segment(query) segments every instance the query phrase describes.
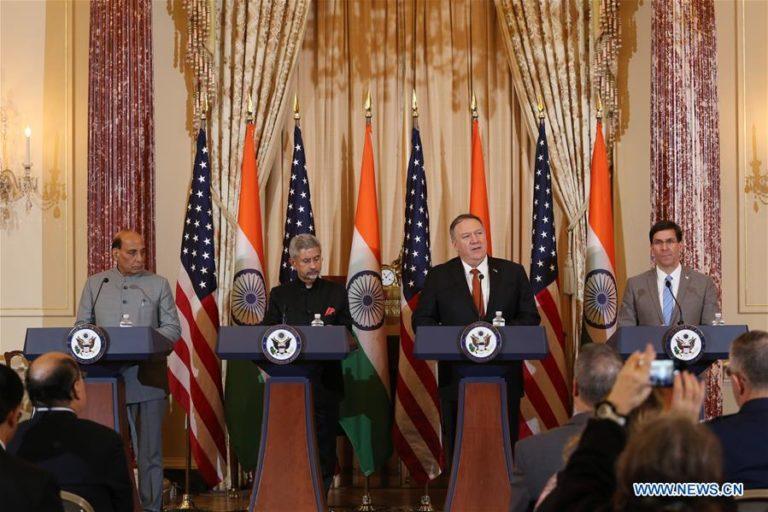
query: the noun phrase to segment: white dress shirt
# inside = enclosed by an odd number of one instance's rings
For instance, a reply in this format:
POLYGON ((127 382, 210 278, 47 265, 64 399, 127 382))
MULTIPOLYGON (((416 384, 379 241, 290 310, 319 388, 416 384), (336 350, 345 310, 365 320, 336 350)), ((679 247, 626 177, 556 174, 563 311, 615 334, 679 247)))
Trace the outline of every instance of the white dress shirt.
MULTIPOLYGON (((663 309, 664 300, 663 298, 666 287, 665 282, 667 275, 665 272, 658 267, 656 267, 657 279, 657 286, 659 297, 659 304, 663 309)), ((670 275, 672 276, 671 285, 672 292, 675 298, 677 299, 680 280, 682 272, 682 267, 679 263, 677 267, 670 275)))
POLYGON ((480 281, 484 304, 484 308, 487 314, 490 289, 488 258, 487 255, 476 267, 472 267, 461 259, 470 294, 472 294, 472 283, 473 277, 470 271, 474 268, 478 268, 480 274, 477 277, 484 276, 480 281))

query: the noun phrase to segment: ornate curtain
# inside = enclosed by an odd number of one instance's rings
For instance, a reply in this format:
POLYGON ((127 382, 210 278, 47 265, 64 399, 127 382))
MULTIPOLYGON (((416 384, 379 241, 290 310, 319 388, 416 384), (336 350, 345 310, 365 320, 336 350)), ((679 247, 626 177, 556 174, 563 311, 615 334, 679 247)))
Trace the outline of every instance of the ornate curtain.
POLYGON ((134 229, 144 235, 147 252, 147 268, 154 270, 155 229, 154 224, 154 133, 153 100, 152 21, 150 0, 93 0, 90 8, 88 137, 88 273, 92 274, 112 267, 110 247, 113 236, 120 229, 134 229))
MULTIPOLYGON (((512 82, 495 9, 491 3, 466 1, 396 1, 352 2, 332 1, 313 2, 290 96, 298 94, 316 231, 324 249, 324 274, 346 274, 353 225, 365 122, 363 104, 369 86, 372 98, 374 155, 378 185, 383 263, 389 263, 399 257, 403 234, 404 187, 410 138, 412 90, 416 91, 429 194, 433 261, 438 264, 454 256, 447 229, 453 217, 469 209, 471 130, 470 87, 472 83, 478 102, 488 184, 495 255, 528 264, 530 256, 531 177, 534 142, 522 122, 522 115, 512 82)), ((267 183, 265 198, 266 251, 271 283, 277 279, 285 211, 291 171, 293 119, 287 112, 283 119, 280 149, 267 183)))
MULTIPOLYGON (((215 214, 218 219, 217 262, 219 270, 219 302, 223 324, 228 322, 229 299, 234 261, 234 250, 241 164, 248 96, 253 100, 259 180, 263 187, 269 176, 272 160, 278 147, 280 128, 288 98, 286 91, 303 38, 310 0, 222 0, 217 6, 215 21, 218 36, 214 53, 215 72, 217 87, 216 104, 211 106, 210 115, 213 183, 215 214)), ((281 259, 267 258, 267 265, 275 266, 281 259)))
MULTIPOLYGON (((651 136, 651 223, 663 219, 675 220, 684 231, 684 264, 711 276, 719 291, 721 286, 720 215, 720 168, 715 17, 713 0, 654 0, 652 31, 651 136)), ((718 363, 707 372, 707 396, 704 409, 708 417, 721 415, 722 399, 720 388, 723 368, 718 363)))
POLYGON ((593 100, 593 83, 590 67, 592 55, 591 47, 593 40, 590 24, 590 3, 586 0, 550 0, 543 2, 520 0, 496 0, 509 63, 513 71, 516 90, 524 100, 523 116, 532 134, 537 132, 537 104, 542 101, 549 135, 549 146, 556 196, 565 213, 567 221, 559 226, 568 227, 568 264, 573 268, 572 274, 564 276, 563 291, 573 294, 571 328, 573 343, 578 343, 582 320, 586 241, 586 213, 591 154, 594 138, 596 104, 593 100))

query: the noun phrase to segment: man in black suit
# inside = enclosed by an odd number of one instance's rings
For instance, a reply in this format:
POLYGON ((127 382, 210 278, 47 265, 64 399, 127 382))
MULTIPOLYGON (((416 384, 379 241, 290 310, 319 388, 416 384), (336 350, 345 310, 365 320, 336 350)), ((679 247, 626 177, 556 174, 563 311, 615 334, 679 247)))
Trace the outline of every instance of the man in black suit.
POLYGON ((590 343, 581 347, 575 363, 573 385, 574 414, 568 422, 562 426, 518 441, 515 447, 514 456, 515 472, 523 476, 531 499, 535 503, 551 477, 564 467, 566 458, 564 451, 570 443, 575 450, 575 439, 580 436, 593 412, 596 405, 604 399, 612 389, 617 376, 623 365, 623 361, 614 348, 602 343, 590 343))
POLYGON ((743 482, 745 489, 768 489, 768 443, 765 438, 768 431, 768 332, 756 330, 740 335, 731 345, 728 370, 732 385, 733 394, 740 409, 737 413, 716 418, 706 423, 719 439, 723 449, 724 475, 726 482, 743 482))
MULTIPOLYGON (((539 325, 540 319, 527 275, 522 266, 511 261, 489 257, 487 253, 486 233, 481 220, 473 214, 462 214, 455 218, 450 226, 450 237, 458 256, 430 270, 412 319, 414 331, 420 326, 431 325, 465 326, 480 320, 491 322, 498 310, 506 320, 506 325, 539 325)), ((445 452, 448 460, 452 451, 458 401, 458 384, 462 376, 477 366, 473 363, 453 363, 439 362, 438 371, 445 452)), ((512 446, 518 437, 519 402, 524 390, 523 383, 522 362, 516 361, 504 365, 505 378, 507 382, 509 425, 512 446)))
POLYGON ((10 452, 52 473, 62 489, 83 497, 99 512, 124 511, 133 511, 133 490, 122 440, 115 431, 92 421, 78 418, 77 414, 86 404, 86 388, 77 363, 67 354, 52 351, 33 361, 27 374, 27 390, 35 408, 31 419, 20 424, 17 434, 9 447, 10 452))
MULTIPOLYGON (((339 325, 351 327, 352 323, 349 311, 347 293, 344 286, 321 278, 322 256, 320 242, 312 234, 298 234, 289 242, 289 262, 296 271, 297 279, 290 283, 272 288, 263 325, 285 324, 297 326, 309 326, 317 313, 325 325, 339 325)), ((314 402, 314 415, 322 476, 326 492, 330 489, 336 466, 336 439, 339 416, 339 405, 345 393, 340 361, 322 363, 293 363, 303 364, 309 368, 314 402)))
POLYGON ((59 493, 59 489, 53 475, 30 464, 6 452, 5 448, 13 437, 18 427, 21 414, 21 404, 24 392, 21 380, 15 371, 4 365, 0 365, 0 503, 4 509, 20 512, 62 512, 63 508, 59 493))

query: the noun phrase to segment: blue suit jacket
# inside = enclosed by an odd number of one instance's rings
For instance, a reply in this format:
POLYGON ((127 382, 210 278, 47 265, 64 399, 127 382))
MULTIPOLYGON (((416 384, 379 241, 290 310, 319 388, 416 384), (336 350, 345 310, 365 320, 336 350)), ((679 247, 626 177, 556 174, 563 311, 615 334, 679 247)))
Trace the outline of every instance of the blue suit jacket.
POLYGON ((720 417, 710 420, 707 424, 720 440, 723 449, 724 475, 726 482, 743 482, 745 489, 768 488, 768 398, 749 400, 743 405, 738 413, 720 417))

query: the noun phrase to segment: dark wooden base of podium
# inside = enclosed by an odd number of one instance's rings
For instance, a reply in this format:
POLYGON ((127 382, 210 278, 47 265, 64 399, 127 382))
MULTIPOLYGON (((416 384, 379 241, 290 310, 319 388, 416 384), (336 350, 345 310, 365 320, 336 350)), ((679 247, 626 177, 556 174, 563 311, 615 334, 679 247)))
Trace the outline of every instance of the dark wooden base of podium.
POLYGON ((267 379, 264 400, 264 410, 259 457, 249 511, 281 512, 286 511, 306 512, 327 510, 319 464, 313 415, 312 392, 308 379, 301 377, 273 377, 267 379))
MULTIPOLYGON (((125 449, 127 462, 132 460, 131 441, 127 417, 124 384, 121 377, 90 377, 85 379, 87 400, 86 406, 79 416, 101 424, 117 431, 121 436, 125 449)), ((134 510, 138 512, 142 510, 133 471, 129 465, 129 473, 134 486, 134 510)))
POLYGON ((509 510, 512 502, 512 460, 510 443, 505 379, 491 377, 463 378, 460 384, 455 446, 449 487, 444 510, 448 512, 469 512, 504 511, 509 510))

